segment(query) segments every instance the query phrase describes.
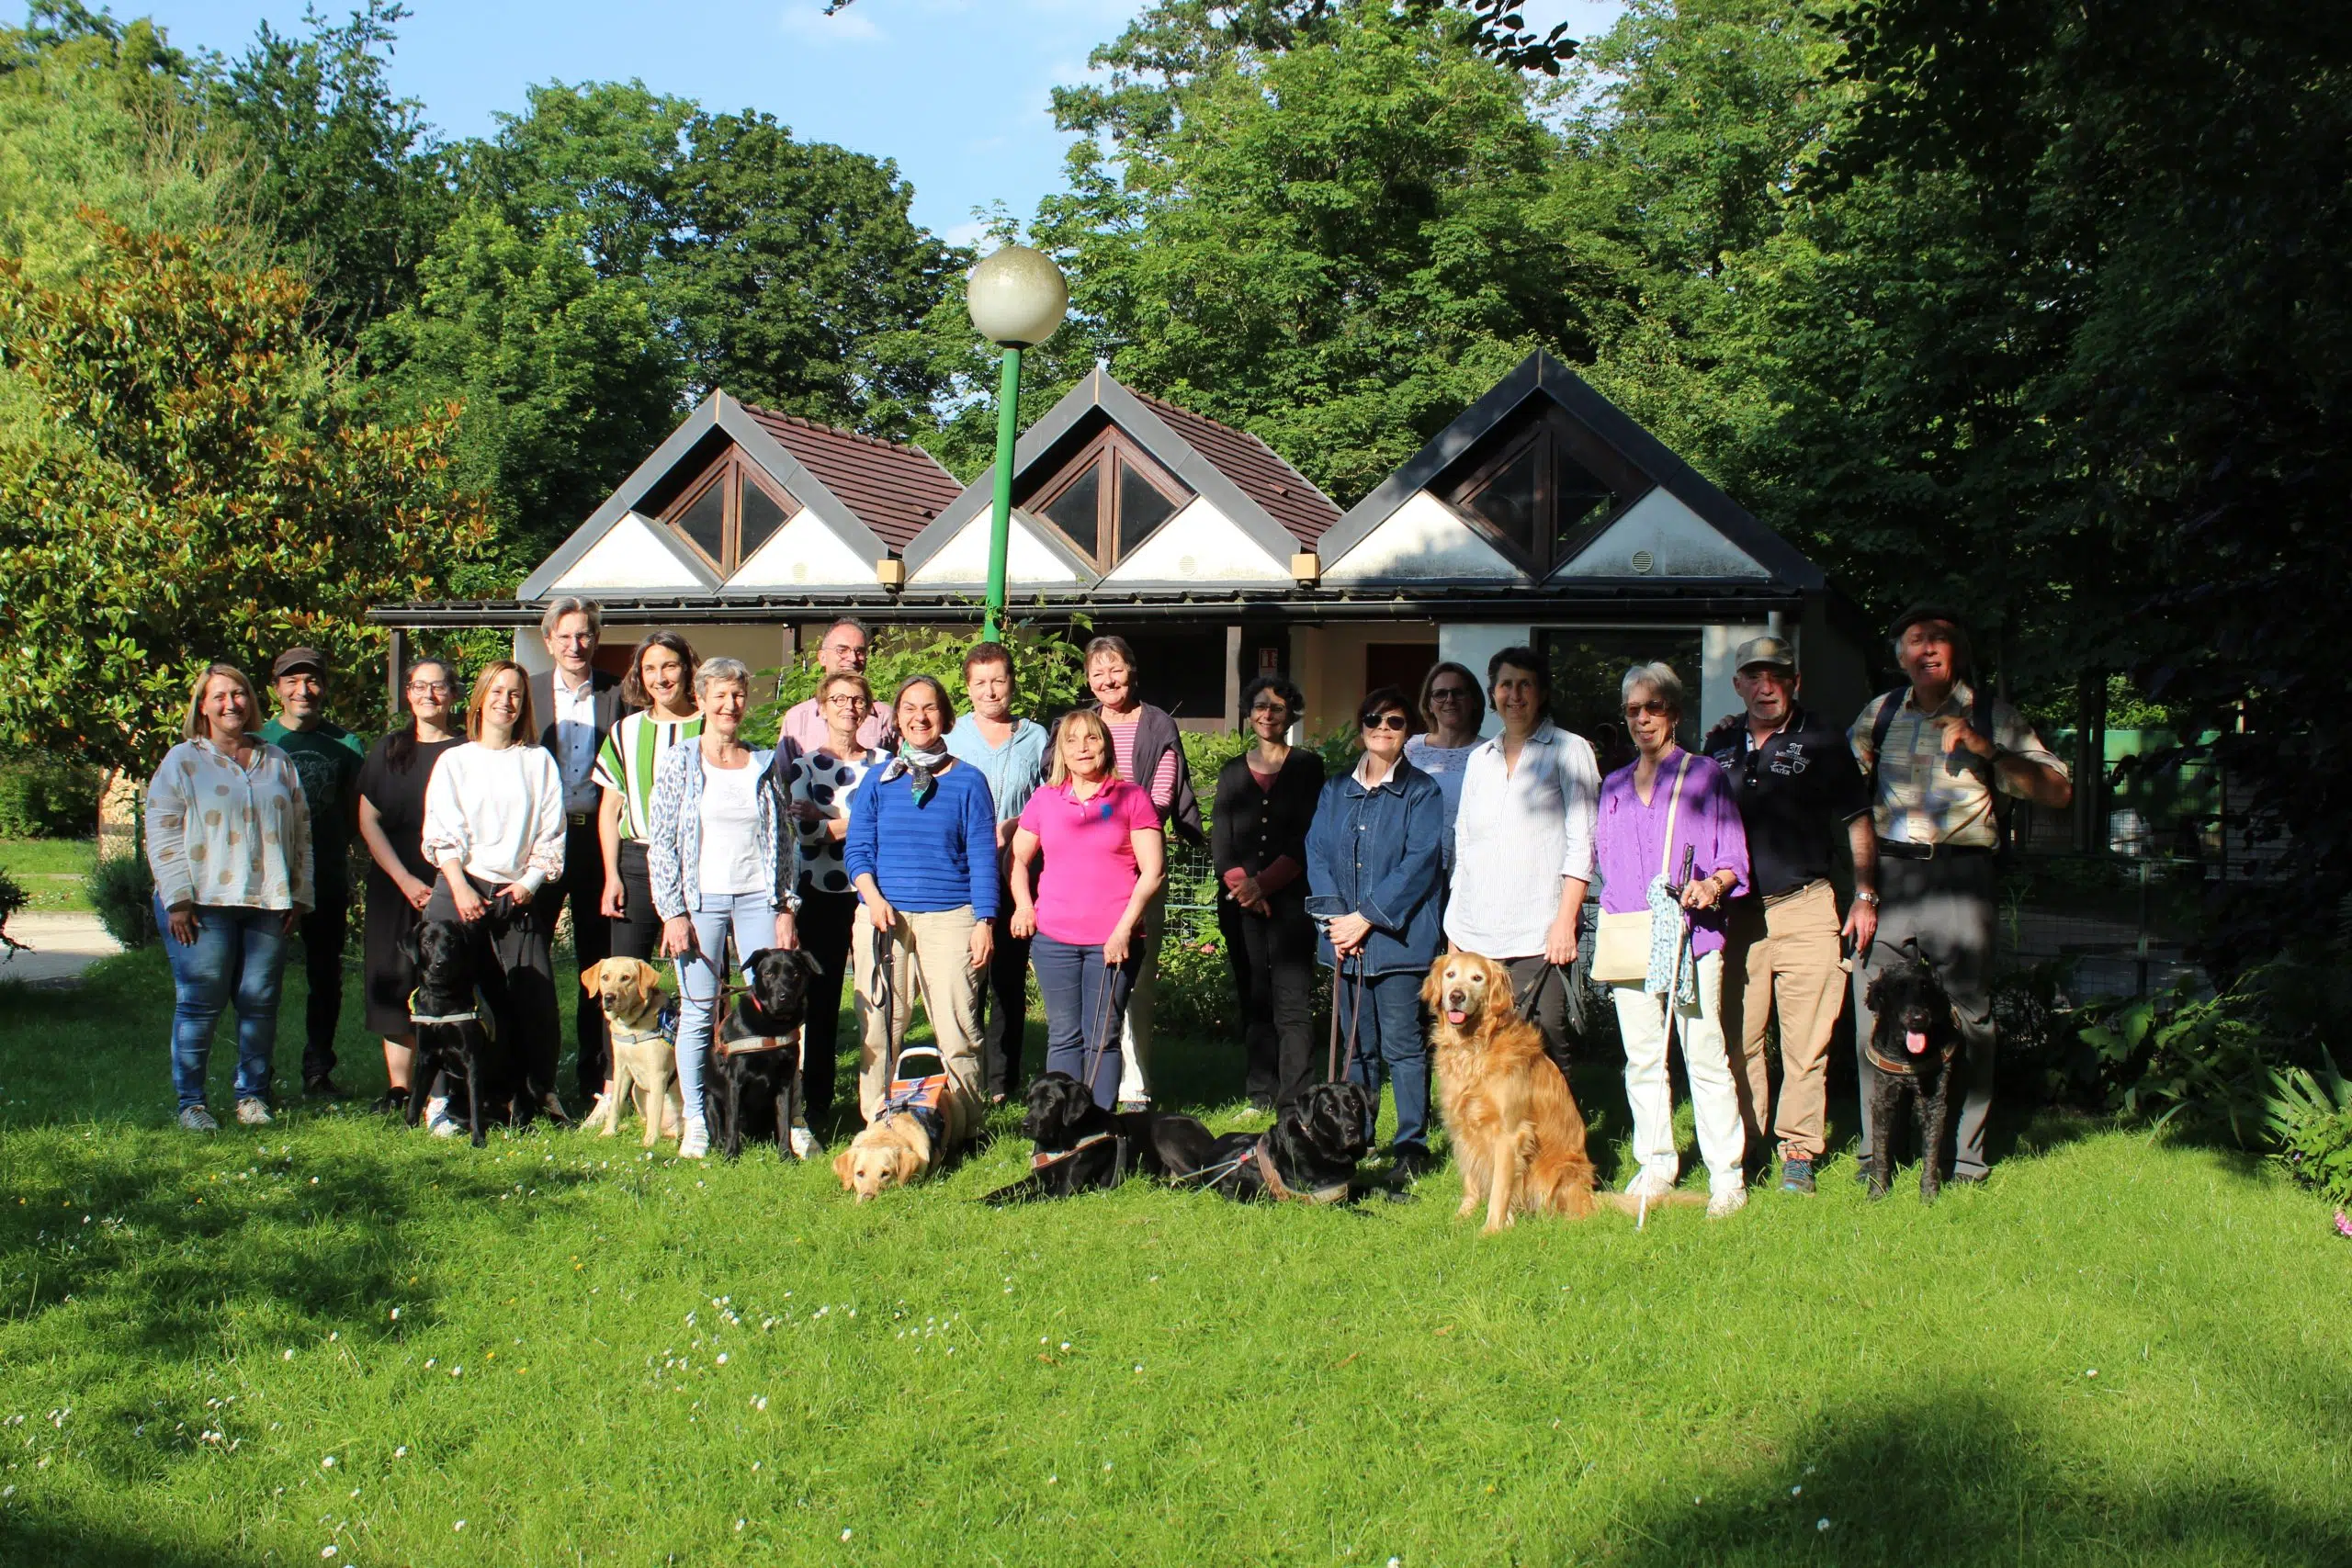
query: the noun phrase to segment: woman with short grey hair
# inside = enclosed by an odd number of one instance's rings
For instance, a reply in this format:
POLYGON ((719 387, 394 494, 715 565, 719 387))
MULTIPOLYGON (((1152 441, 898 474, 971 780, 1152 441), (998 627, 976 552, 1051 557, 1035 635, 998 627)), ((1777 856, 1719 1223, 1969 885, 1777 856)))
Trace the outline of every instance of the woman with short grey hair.
POLYGON ((648 867, 655 908, 664 921, 661 953, 675 959, 680 1008, 676 1051, 684 1122, 679 1151, 682 1157, 705 1158, 710 1144, 704 1086, 727 943, 731 935, 747 983, 749 960, 759 950, 797 947, 797 857, 794 838, 781 830, 782 801, 770 772, 771 751, 752 750, 739 738, 748 703, 752 671, 739 660, 722 657, 705 660, 695 672, 695 688, 704 725, 699 738, 672 747, 661 761, 651 797, 648 867))
POLYGON ((1682 1044, 1701 1153, 1710 1176, 1709 1214, 1724 1216, 1743 1207, 1745 1136, 1721 1018, 1726 900, 1747 888, 1749 863, 1742 818, 1722 768, 1676 744, 1685 687, 1672 668, 1656 661, 1628 669, 1621 684, 1625 720, 1638 757, 1602 781, 1596 833, 1603 919, 1645 916, 1648 937, 1620 974, 1604 933, 1595 977, 1609 984, 1623 1041, 1636 1171, 1625 1190, 1653 1200, 1672 1190, 1680 1176, 1667 1060, 1669 1023, 1682 1044))

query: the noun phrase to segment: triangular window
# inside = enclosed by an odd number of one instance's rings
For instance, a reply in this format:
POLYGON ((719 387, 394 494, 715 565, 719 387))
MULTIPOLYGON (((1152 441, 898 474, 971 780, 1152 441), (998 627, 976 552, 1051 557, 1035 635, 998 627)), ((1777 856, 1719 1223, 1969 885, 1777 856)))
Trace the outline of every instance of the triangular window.
POLYGON ((689 484, 662 513, 662 519, 722 576, 732 574, 800 509, 796 502, 738 449, 731 447, 689 484))
POLYGON ((1050 521, 1080 556, 1105 573, 1137 547, 1192 498, 1187 489, 1115 425, 1107 425, 1029 493, 1023 504, 1029 511, 1050 521))
POLYGON ((1651 479, 1547 397, 1539 397, 1503 423, 1431 488, 1540 576, 1560 564, 1585 544, 1592 528, 1651 487, 1651 479))

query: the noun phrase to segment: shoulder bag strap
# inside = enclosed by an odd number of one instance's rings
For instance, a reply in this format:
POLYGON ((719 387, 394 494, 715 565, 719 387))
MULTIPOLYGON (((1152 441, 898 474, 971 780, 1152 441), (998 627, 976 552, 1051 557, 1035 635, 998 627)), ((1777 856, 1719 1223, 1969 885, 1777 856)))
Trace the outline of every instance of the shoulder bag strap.
POLYGON ((1680 796, 1690 761, 1690 754, 1687 750, 1679 769, 1671 795, 1661 854, 1661 878, 1671 874, 1671 852, 1680 796))

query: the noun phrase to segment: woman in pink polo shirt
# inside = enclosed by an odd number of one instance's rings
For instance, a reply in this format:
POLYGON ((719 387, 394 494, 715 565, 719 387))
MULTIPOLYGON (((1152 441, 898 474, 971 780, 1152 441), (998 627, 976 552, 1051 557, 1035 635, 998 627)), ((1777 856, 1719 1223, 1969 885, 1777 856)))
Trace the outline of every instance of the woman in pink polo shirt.
POLYGON ((1097 1102, 1108 1110, 1117 1100, 1121 1023, 1145 946, 1137 926, 1165 877, 1164 844, 1159 814, 1146 790, 1117 777, 1112 736, 1097 713, 1079 710, 1065 716, 1057 728, 1046 784, 1035 793, 1020 816, 1012 844, 1012 935, 1032 940, 1031 957, 1049 1021, 1046 1068, 1087 1082, 1097 1102), (1046 856, 1042 878, 1034 874, 1041 849, 1046 856))

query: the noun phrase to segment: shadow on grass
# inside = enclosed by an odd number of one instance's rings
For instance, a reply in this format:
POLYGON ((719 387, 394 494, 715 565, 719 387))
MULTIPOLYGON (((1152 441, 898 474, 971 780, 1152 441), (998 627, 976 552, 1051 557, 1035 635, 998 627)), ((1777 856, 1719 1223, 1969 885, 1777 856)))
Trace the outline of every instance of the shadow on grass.
POLYGON ((2282 1500, 2263 1487, 2221 1473, 2169 1483, 2099 1473, 2093 1461, 2037 1433, 2024 1414, 1976 1393, 1954 1390, 1880 1409, 1825 1413, 1781 1450, 1788 1459, 1707 1480, 1689 1482, 1612 1521, 1611 1547, 1616 1559, 1650 1568, 1687 1568, 1688 1564, 2009 1562, 2075 1556, 2134 1562, 2314 1563, 2352 1562, 2352 1531, 2341 1510, 2282 1500))
POLYGON ((210 1546, 199 1552, 130 1539, 58 1520, 0 1515, 0 1562, 52 1568, 240 1568, 246 1562, 257 1563, 263 1559, 230 1556, 210 1546))

